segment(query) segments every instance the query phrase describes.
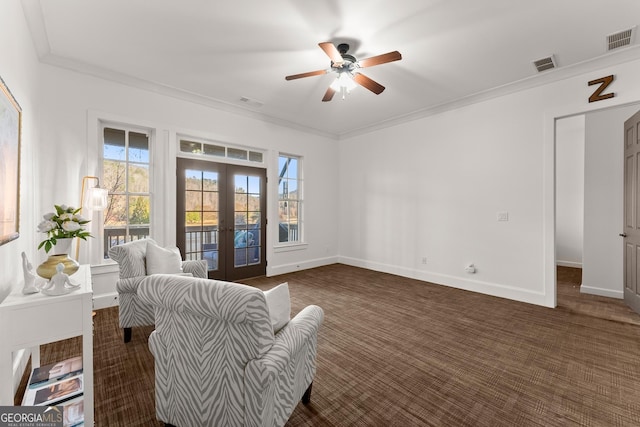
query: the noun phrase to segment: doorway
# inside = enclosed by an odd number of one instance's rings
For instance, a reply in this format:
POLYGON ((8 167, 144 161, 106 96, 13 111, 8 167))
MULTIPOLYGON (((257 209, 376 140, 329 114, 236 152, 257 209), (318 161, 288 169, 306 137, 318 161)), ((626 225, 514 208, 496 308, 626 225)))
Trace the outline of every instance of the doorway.
MULTIPOLYGON (((623 122, 639 109, 637 102, 633 104, 621 105, 580 113, 585 117, 584 189, 582 267, 582 283, 580 287, 580 293, 612 298, 623 300, 623 251, 622 238, 618 235, 622 232, 623 218, 623 122)), ((560 227, 557 209, 558 203, 554 196, 548 205, 551 219, 548 224, 555 224, 549 231, 553 237, 552 257, 546 265, 545 274, 553 288, 548 300, 549 306, 556 306, 558 289, 557 285, 556 264, 559 259, 558 246, 560 227)), ((547 195, 555 195, 557 179, 560 165, 556 163, 557 158, 556 147, 561 143, 554 134, 549 140, 553 142, 552 156, 548 158, 548 165, 555 165, 550 170, 554 171, 552 184, 547 195)), ((555 114, 553 129, 564 120, 576 116, 568 114, 555 114)))
POLYGON ((266 274, 266 169, 189 159, 177 158, 177 228, 176 243, 187 260, 203 259, 207 261, 209 279, 233 281, 266 274))

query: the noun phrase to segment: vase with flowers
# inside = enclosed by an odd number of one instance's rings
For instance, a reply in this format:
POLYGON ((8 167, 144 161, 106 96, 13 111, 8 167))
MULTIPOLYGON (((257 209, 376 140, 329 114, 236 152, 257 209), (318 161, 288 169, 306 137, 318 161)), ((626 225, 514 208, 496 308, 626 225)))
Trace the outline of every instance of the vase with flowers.
POLYGON ((49 212, 43 216, 43 221, 38 225, 37 230, 46 234, 47 238, 39 244, 38 249, 44 248, 45 252, 48 253, 53 249, 53 254, 49 256, 47 260, 36 269, 37 273, 42 277, 49 279, 56 273, 56 266, 61 262, 64 266, 64 273, 71 275, 80 268, 76 260, 69 257, 69 252, 73 238, 79 238, 85 240, 92 235, 85 229, 85 225, 90 222, 79 214, 81 208, 76 208, 65 205, 54 205, 55 212, 49 212))

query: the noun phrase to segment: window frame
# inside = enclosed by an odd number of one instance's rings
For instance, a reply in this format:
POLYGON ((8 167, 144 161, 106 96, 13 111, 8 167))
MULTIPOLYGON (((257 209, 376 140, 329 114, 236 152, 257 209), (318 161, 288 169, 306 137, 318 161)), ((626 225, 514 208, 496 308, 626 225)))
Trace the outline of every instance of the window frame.
POLYGON ((194 136, 187 133, 176 133, 176 139, 177 143, 176 148, 176 157, 185 158, 201 159, 207 161, 222 163, 244 165, 252 167, 259 167, 264 166, 267 152, 263 149, 230 143, 219 140, 194 136), (207 149, 216 149, 215 153, 207 149), (187 150, 190 146, 191 150, 187 150))
MULTIPOLYGON (((106 128, 120 130, 126 132, 125 141, 125 160, 120 162, 124 163, 126 174, 128 174, 129 165, 147 165, 148 169, 148 192, 132 192, 128 191, 128 175, 125 176, 125 191, 117 193, 127 197, 132 195, 137 196, 147 196, 149 200, 149 214, 148 231, 145 238, 153 238, 154 234, 156 214, 156 206, 153 188, 154 188, 154 160, 155 129, 153 128, 106 120, 100 120, 98 125, 99 135, 99 168, 101 180, 106 187, 104 175, 105 156, 104 157, 105 142, 104 133, 106 128), (146 135, 148 140, 148 163, 138 161, 129 159, 129 134, 133 132, 146 135)), ((103 261, 108 261, 106 234, 107 227, 105 223, 105 217, 103 214, 100 226, 100 257, 103 261)), ((129 206, 127 202, 126 212, 125 243, 130 230, 129 206)), ((110 192, 109 197, 113 194, 110 192)))
POLYGON ((303 249, 308 246, 305 240, 304 219, 304 187, 303 166, 304 160, 303 156, 284 152, 278 152, 276 166, 277 171, 276 175, 278 180, 276 183, 276 223, 274 227, 276 237, 274 246, 275 252, 283 252, 293 250, 303 249), (295 159, 297 162, 296 184, 297 188, 297 198, 293 199, 287 197, 286 201, 292 201, 297 203, 297 229, 298 239, 293 241, 280 242, 279 238, 280 226, 280 204, 282 200, 280 194, 280 180, 283 179, 280 175, 280 162, 281 158, 295 159))

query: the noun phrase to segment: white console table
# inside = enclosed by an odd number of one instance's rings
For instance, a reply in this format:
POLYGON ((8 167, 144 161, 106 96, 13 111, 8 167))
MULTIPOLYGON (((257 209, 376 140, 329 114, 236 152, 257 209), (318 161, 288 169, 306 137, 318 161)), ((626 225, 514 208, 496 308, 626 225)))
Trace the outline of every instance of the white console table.
POLYGON ((82 335, 85 426, 94 426, 93 364, 92 284, 90 266, 82 265, 77 272, 70 276, 72 283, 81 285, 78 289, 62 296, 49 296, 39 293, 23 295, 20 289, 16 290, 0 303, 0 406, 10 406, 14 405, 13 374, 13 361, 12 352, 22 349, 31 349, 32 368, 40 366, 40 345, 82 335))

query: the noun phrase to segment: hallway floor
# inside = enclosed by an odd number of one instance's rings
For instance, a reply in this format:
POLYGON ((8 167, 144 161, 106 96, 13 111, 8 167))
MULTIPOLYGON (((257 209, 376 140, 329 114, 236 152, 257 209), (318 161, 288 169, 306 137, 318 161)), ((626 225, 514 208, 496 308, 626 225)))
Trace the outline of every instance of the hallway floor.
POLYGON ((635 324, 640 326, 640 315, 631 310, 621 299, 609 298, 580 292, 580 287, 582 280, 582 270, 578 268, 564 267, 557 267, 557 307, 574 312, 619 322, 635 324))

